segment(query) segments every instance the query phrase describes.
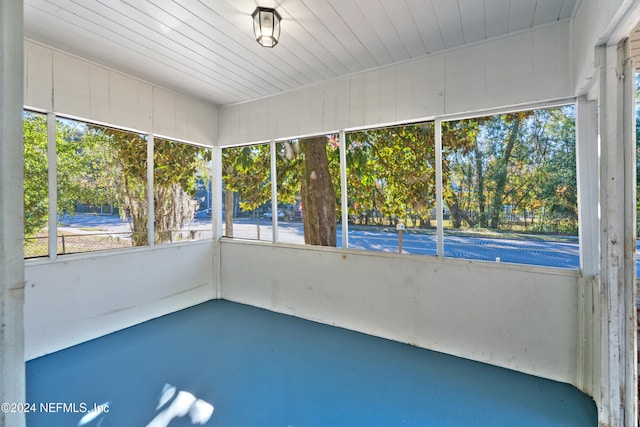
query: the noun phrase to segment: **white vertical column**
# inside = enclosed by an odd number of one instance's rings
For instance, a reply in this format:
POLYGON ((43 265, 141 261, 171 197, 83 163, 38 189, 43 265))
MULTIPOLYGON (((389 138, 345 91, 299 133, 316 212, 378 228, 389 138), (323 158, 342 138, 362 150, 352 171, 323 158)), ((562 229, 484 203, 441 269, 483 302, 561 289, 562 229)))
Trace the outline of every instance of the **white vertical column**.
POLYGON ((598 394, 599 368, 599 352, 600 340, 598 323, 599 313, 594 310, 594 303, 598 298, 598 291, 600 272, 600 253, 599 238, 600 228, 599 183, 598 174, 593 172, 599 170, 597 102, 588 100, 584 97, 579 97, 576 104, 576 148, 580 258, 582 277, 579 283, 578 300, 578 371, 577 386, 582 390, 592 395, 598 394))
POLYGON ((434 125, 435 135, 434 139, 435 143, 436 181, 436 211, 437 230, 436 234, 437 244, 437 257, 444 257, 444 244, 443 221, 443 185, 442 181, 443 177, 442 168, 442 120, 435 120, 434 125))
POLYGON ((598 275, 600 268, 599 262, 600 258, 600 252, 598 235, 599 231, 599 188, 598 175, 593 172, 599 170, 598 147, 597 101, 588 101, 585 97, 581 97, 577 100, 576 109, 576 141, 577 177, 579 222, 580 266, 584 277, 589 277, 598 275))
POLYGON ((346 138, 346 132, 342 129, 339 133, 340 167, 341 198, 342 245, 342 249, 348 249, 348 201, 347 174, 346 153, 347 149, 346 138))
POLYGON ((633 134, 633 107, 629 97, 633 97, 633 73, 626 62, 629 57, 628 46, 625 40, 616 46, 599 47, 600 75, 600 122, 601 158, 600 178, 601 230, 600 236, 601 254, 601 285, 598 303, 600 307, 600 372, 599 415, 601 424, 630 427, 637 427, 637 403, 635 399, 635 386, 637 373, 634 334, 632 330, 635 317, 635 276, 635 243, 630 243, 635 237, 634 211, 635 201, 632 175, 635 171, 633 163, 636 159, 631 150, 635 150, 633 134))
POLYGON ((218 299, 222 298, 221 274, 221 255, 220 242, 222 235, 222 190, 223 186, 222 177, 222 148, 218 147, 212 147, 212 164, 211 169, 213 201, 212 211, 213 233, 214 246, 213 255, 213 298, 218 299))
POLYGON ((55 114, 51 112, 47 114, 47 144, 48 166, 48 253, 50 260, 54 261, 57 257, 57 166, 57 119, 55 114))
MULTIPOLYGON (((0 396, 0 402, 25 402, 24 326, 23 321, 24 289, 24 259, 23 182, 24 169, 22 113, 23 103, 23 0, 3 0, 0 4, 0 94, 0 184, 0 396)), ((0 427, 25 427, 25 414, 0 412, 0 427)))
POLYGON ((638 416, 638 380, 636 299, 637 295, 636 288, 636 192, 636 139, 635 120, 636 116, 635 99, 635 65, 630 53, 628 38, 623 45, 621 58, 624 62, 622 87, 623 121, 622 134, 624 170, 624 270, 625 271, 622 300, 624 307, 624 315, 621 319, 624 333, 623 353, 626 376, 625 381, 624 402, 625 422, 627 426, 637 426, 639 421, 638 416))
POLYGON ((272 201, 271 205, 272 219, 272 242, 277 244, 278 240, 278 213, 277 190, 277 182, 276 159, 276 143, 273 139, 270 143, 270 160, 271 182, 271 197, 272 201))
POLYGON ((212 161, 210 173, 212 178, 212 211, 213 233, 213 239, 216 241, 222 237, 222 191, 223 187, 222 172, 222 148, 218 147, 212 147, 212 161))
POLYGON ((148 208, 147 206, 148 220, 147 226, 148 240, 148 246, 155 246, 155 226, 154 221, 155 217, 154 194, 154 136, 150 134, 151 135, 147 135, 147 200, 148 208))

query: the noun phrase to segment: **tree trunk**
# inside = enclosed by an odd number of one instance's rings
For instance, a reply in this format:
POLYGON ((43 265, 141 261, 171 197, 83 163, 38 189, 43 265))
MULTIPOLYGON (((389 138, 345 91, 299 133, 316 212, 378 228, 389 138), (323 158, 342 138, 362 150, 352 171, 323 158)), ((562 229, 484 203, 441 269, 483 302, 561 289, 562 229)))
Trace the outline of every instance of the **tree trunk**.
POLYGON ((497 229, 499 224, 499 220, 502 207, 503 194, 506 186, 508 171, 508 167, 513 148, 517 139, 521 118, 516 116, 512 125, 511 130, 503 158, 500 159, 498 169, 496 173, 496 187, 492 202, 490 229, 497 229))
POLYGON ((225 236, 232 238, 233 236, 233 219, 234 205, 233 207, 234 201, 234 192, 227 189, 225 191, 225 236))
POLYGON ((301 191, 303 213, 304 235, 306 244, 336 247, 336 196, 329 170, 328 160, 326 150, 326 137, 316 137, 307 139, 300 142, 304 154, 303 161, 304 167, 301 191))

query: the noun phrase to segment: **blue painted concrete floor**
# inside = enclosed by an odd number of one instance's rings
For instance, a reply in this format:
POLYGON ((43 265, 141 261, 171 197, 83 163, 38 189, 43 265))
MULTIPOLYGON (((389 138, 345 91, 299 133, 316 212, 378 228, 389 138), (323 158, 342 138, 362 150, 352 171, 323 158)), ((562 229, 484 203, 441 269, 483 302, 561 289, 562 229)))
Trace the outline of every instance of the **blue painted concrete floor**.
POLYGON ((199 421, 211 426, 282 426, 533 426, 597 426, 597 416, 594 401, 571 386, 504 369, 227 301, 211 301, 27 362, 27 401, 38 404, 27 416, 27 427, 81 426, 85 427, 190 426, 199 421), (108 412, 101 405, 108 402, 108 412))

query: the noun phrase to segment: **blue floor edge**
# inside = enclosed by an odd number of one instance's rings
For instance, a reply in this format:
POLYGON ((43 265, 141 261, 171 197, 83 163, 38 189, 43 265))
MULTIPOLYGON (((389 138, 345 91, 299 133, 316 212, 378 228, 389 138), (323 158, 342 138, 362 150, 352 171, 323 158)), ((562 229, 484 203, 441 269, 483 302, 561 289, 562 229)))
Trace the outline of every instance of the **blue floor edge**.
MULTIPOLYGON (((135 427, 147 425, 178 400, 176 395, 164 406, 156 410, 163 389, 167 384, 215 407, 207 426, 388 426, 403 425, 426 426, 597 426, 597 411, 592 399, 570 385, 340 328, 223 300, 213 300, 26 362, 27 401, 36 403, 35 411, 27 413, 27 426, 135 427), (109 412, 88 413, 89 409, 109 401, 109 412)), ((160 425, 175 427, 195 425, 187 414, 160 425)))

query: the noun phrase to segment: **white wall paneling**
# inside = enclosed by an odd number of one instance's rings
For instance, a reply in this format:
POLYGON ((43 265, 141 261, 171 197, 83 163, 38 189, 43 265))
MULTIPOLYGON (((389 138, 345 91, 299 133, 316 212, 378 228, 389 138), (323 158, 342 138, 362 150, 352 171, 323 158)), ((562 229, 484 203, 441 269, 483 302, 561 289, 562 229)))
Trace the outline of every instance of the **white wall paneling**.
POLYGON ((397 69, 395 87, 396 88, 395 93, 396 100, 395 105, 396 109, 394 113, 396 118, 412 116, 414 103, 413 104, 414 90, 413 86, 414 78, 414 62, 406 62, 408 63, 399 64, 397 69))
POLYGON ((321 128, 330 130, 334 129, 338 129, 337 124, 337 110, 338 100, 340 95, 336 86, 332 85, 325 88, 324 96, 323 115, 324 122, 321 128))
MULTIPOLYGON (((154 107, 153 103, 154 99, 153 94, 154 89, 152 85, 141 82, 138 86, 138 93, 137 100, 138 110, 137 108, 138 125, 141 130, 150 129, 154 129, 154 107)), ((210 137, 204 128, 202 129, 202 133, 198 139, 189 139, 193 141, 208 141, 210 137)))
MULTIPOLYGON (((402 71, 406 72, 406 67, 395 66, 390 68, 383 68, 379 70, 380 79, 379 84, 379 99, 373 103, 379 106, 379 116, 378 123, 387 123, 397 121, 397 111, 396 107, 398 102, 397 78, 409 78, 402 71)), ((367 109, 372 103, 366 102, 367 109)), ((402 100, 402 102, 406 102, 411 98, 407 98, 406 101, 402 100)), ((366 123, 370 123, 367 119, 366 123)))
MULTIPOLYGON (((118 111, 113 111, 116 107, 111 105, 110 98, 112 94, 110 86, 109 71, 101 67, 94 65, 90 65, 90 112, 89 119, 95 120, 106 117, 110 117, 114 114, 118 115, 118 111)), ((136 91, 130 91, 123 96, 120 93, 120 103, 122 103, 124 97, 128 103, 131 104, 131 95, 136 91)), ((121 125, 131 126, 132 120, 129 116, 121 125)), ((138 123, 135 119, 139 117, 139 112, 135 110, 134 117, 134 123, 138 123)), ((117 92, 117 83, 115 89, 117 92)))
POLYGON ((576 383, 577 273, 535 268, 510 268, 504 265, 456 260, 441 261, 435 258, 361 253, 305 247, 274 246, 263 244, 246 244, 222 239, 222 298, 395 340, 572 384, 576 383))
POLYGON ((379 109, 379 105, 366 105, 366 98, 367 93, 366 88, 366 78, 368 74, 377 73, 377 69, 364 74, 355 75, 349 79, 349 106, 347 127, 359 127, 365 125, 366 114, 366 110, 375 109, 379 109))
POLYGON ((571 28, 569 25, 547 26, 545 31, 537 31, 532 34, 533 38, 532 43, 533 79, 528 82, 533 85, 533 92, 538 97, 543 99, 552 98, 558 91, 562 91, 569 87, 573 88, 573 74, 566 69, 566 62, 570 57, 570 53, 572 44, 571 39, 571 28), (549 52, 548 47, 559 43, 560 47, 549 52))
POLYGON ((44 110, 51 111, 53 106, 53 76, 52 72, 53 66, 53 50, 32 43, 26 42, 24 44, 25 65, 24 94, 24 104, 32 107, 36 106, 44 110))
POLYGON ((284 139, 302 134, 306 135, 387 123, 416 120, 450 114, 554 100, 573 96, 569 34, 571 25, 567 22, 561 22, 534 30, 392 65, 327 81, 316 85, 254 101, 222 107, 218 109, 218 143, 224 146, 237 145, 273 139, 284 139), (331 118, 324 115, 332 109, 327 105, 336 106, 337 117, 334 126, 331 118), (278 108, 261 108, 269 100, 277 104, 278 108), (299 123, 294 119, 299 109, 299 123), (268 121, 270 126, 261 126, 268 121))
POLYGON ((146 248, 98 254, 69 255, 54 262, 28 261, 25 270, 25 353, 27 360, 65 348, 208 300, 214 297, 213 270, 213 241, 170 245, 159 245, 154 248, 146 248))
POLYGON ((175 133, 176 127, 176 95, 172 92, 159 88, 154 88, 153 93, 154 130, 161 135, 171 135, 175 133))
POLYGON ((442 100, 444 104, 443 109, 445 113, 477 110, 488 103, 486 80, 486 70, 485 57, 489 56, 487 48, 483 43, 473 47, 458 49, 444 54, 444 86, 442 90, 445 96, 442 100))
POLYGON ((625 35, 617 34, 621 24, 629 24, 625 20, 632 18, 640 12, 638 0, 584 0, 579 2, 574 12, 571 38, 573 45, 572 49, 573 75, 576 95, 584 95, 592 85, 591 81, 595 76, 597 69, 595 51, 595 47, 603 44, 616 43, 623 37, 628 36, 635 24, 628 27, 628 31, 625 35))
POLYGON ((381 72, 378 70, 377 70, 364 74, 364 98, 362 106, 364 113, 363 123, 380 123, 381 109, 385 108, 380 101, 382 97, 381 92, 381 72), (366 104, 367 108, 363 108, 366 104))
POLYGON ((82 117, 88 117, 91 113, 91 92, 90 63, 57 51, 53 51, 53 109, 73 116, 82 117))
MULTIPOLYGON (((138 90, 139 82, 118 73, 109 73, 104 77, 108 77, 108 92, 109 98, 107 99, 109 108, 109 123, 116 124, 134 129, 138 128, 138 90)), ((164 133, 160 125, 165 123, 166 118, 163 116, 161 121, 156 118, 156 123, 154 128, 157 132, 165 134, 176 134, 173 132, 164 133)), ((163 110, 157 106, 154 106, 154 110, 160 112, 163 110)), ((102 99, 98 101, 106 101, 102 99)))
POLYGON ((412 110, 416 112, 425 112, 425 116, 431 115, 436 116, 444 113, 445 59, 444 55, 434 55, 414 61, 413 64, 414 70, 412 83, 412 110))
POLYGON ((216 108, 200 101, 168 90, 93 63, 83 59, 25 39, 25 74, 24 105, 43 111, 52 111, 57 114, 139 131, 211 146, 215 144, 216 108))
MULTIPOLYGON (((533 44, 535 32, 531 32, 501 39, 487 46, 484 59, 478 58, 480 64, 485 63, 486 95, 488 101, 498 105, 508 105, 512 99, 537 99, 533 85, 529 84, 528 80, 534 77, 533 69, 534 51, 533 44)), ((544 44, 548 57, 540 60, 555 60, 554 49, 548 44, 544 44)), ((482 85, 477 80, 471 79, 474 84, 482 85)))

